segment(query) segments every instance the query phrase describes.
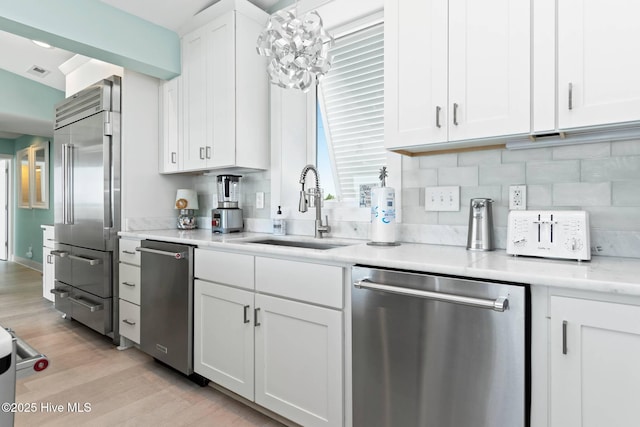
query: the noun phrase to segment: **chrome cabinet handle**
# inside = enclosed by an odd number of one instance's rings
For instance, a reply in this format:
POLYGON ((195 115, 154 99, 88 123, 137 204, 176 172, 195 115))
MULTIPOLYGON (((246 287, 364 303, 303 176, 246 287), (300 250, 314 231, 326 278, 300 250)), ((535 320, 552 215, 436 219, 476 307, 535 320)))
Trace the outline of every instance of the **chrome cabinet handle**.
POLYGON ((453 124, 456 126, 458 126, 457 114, 458 106, 460 106, 456 103, 454 103, 453 106, 453 124))
POLYGON ((155 254, 160 255, 169 256, 178 260, 182 259, 186 259, 188 256, 187 252, 171 252, 154 249, 141 247, 136 247, 136 251, 155 254))
POLYGON ((126 282, 122 282, 123 285, 131 287, 135 287, 136 285, 134 283, 126 282))
POLYGON ((52 256, 51 255, 47 255, 47 263, 49 264, 53 264, 52 256))
POLYGON ((61 298, 66 298, 69 294, 69 292, 58 289, 51 289, 50 292, 51 293, 61 298))
POLYGON ((63 258, 69 255, 70 254, 66 251, 56 250, 52 250, 50 254, 58 257, 63 258))
POLYGON ((250 321, 248 318, 248 310, 250 307, 250 305, 245 305, 243 309, 243 323, 249 323, 250 321))
POLYGON ((204 147, 200 147, 199 150, 199 155, 200 159, 205 159, 205 156, 204 151, 205 151, 204 147))
POLYGON ((176 162, 176 152, 171 152, 171 163, 175 164, 176 162))
POLYGON ((440 106, 436 106, 436 126, 437 128, 441 128, 440 119, 440 114, 441 108, 440 106))
POLYGON ((570 81, 568 84, 568 109, 571 110, 573 109, 573 85, 570 81))
POLYGON ((101 260, 99 259, 94 259, 73 255, 68 255, 69 258, 75 260, 83 262, 88 264, 91 266, 93 266, 101 264, 101 260))
POLYGON ((562 324, 562 352, 565 356, 567 353, 567 321, 563 321, 562 324))
POLYGON ((354 287, 375 290, 402 295, 417 297, 470 306, 480 308, 489 309, 500 312, 504 312, 508 307, 508 299, 505 297, 500 297, 494 300, 469 297, 459 295, 405 288, 393 286, 372 282, 367 279, 354 282, 354 287))
POLYGON ((207 159, 211 159, 211 147, 207 146, 206 149, 206 157, 207 159))
POLYGON ((91 304, 84 301, 82 297, 74 298, 69 296, 69 300, 74 303, 88 310, 93 313, 94 312, 100 311, 104 308, 102 304, 91 304))
POLYGON ((262 323, 258 322, 258 313, 260 310, 260 308, 255 308, 254 311, 254 326, 260 326, 261 324, 262 323))
POLYGON ((127 319, 123 319, 122 322, 126 324, 131 326, 135 326, 136 324, 136 322, 131 321, 127 319))
POLYGON ((123 250, 122 252, 126 254, 133 255, 134 255, 137 253, 134 251, 123 250))

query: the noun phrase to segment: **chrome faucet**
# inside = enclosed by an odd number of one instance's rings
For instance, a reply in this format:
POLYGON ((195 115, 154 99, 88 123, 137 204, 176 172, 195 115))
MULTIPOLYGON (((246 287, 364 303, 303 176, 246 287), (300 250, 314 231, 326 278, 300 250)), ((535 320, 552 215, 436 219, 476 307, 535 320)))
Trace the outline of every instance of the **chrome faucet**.
POLYGON ((328 223, 328 215, 324 225, 322 222, 321 206, 322 202, 322 193, 320 187, 318 170, 311 164, 305 166, 302 170, 299 183, 303 186, 300 192, 299 209, 300 212, 307 212, 308 208, 308 203, 307 196, 309 193, 305 192, 305 185, 306 175, 310 170, 314 172, 315 178, 315 191, 313 195, 316 212, 315 227, 315 238, 322 238, 324 233, 328 233, 332 230, 328 223))

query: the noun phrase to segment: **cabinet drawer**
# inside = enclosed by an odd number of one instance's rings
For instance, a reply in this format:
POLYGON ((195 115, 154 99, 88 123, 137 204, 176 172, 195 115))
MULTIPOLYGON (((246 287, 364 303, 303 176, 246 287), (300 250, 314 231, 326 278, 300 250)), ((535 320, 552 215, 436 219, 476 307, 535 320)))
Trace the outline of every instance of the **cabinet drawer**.
POLYGON ((194 274, 196 278, 217 283, 235 286, 248 289, 254 289, 254 257, 250 255, 199 249, 195 249, 195 257, 194 274))
POLYGON ((119 261, 127 263, 136 265, 140 265, 140 252, 136 251, 135 248, 140 246, 140 240, 120 239, 119 246, 119 261))
POLYGON ((269 258, 256 257, 255 264, 256 290, 258 291, 331 307, 342 309, 343 305, 343 269, 340 267, 269 258))
POLYGON ((120 263, 119 268, 119 298, 124 299, 135 304, 140 304, 140 267, 120 263))
POLYGON ((139 306, 123 300, 120 300, 119 315, 119 334, 139 344, 140 338, 140 308, 139 306))

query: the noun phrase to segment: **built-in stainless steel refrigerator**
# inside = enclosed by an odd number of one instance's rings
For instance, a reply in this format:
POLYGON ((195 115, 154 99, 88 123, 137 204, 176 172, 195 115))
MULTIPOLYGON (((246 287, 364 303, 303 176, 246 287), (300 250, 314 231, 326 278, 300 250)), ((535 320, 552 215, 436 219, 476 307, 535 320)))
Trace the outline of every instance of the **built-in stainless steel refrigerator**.
POLYGON ((68 318, 76 320, 103 334, 113 337, 114 342, 119 342, 117 323, 117 233, 120 229, 120 131, 121 81, 119 77, 113 76, 96 83, 56 105, 54 140, 54 207, 56 248, 52 253, 55 257, 55 307, 68 318))

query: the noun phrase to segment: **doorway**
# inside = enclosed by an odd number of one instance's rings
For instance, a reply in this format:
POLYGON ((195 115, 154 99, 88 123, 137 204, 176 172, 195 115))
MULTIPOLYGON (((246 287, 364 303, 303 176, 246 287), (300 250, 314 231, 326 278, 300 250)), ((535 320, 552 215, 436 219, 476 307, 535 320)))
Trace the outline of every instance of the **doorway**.
POLYGON ((10 221, 9 214, 10 210, 9 203, 11 199, 10 194, 10 180, 11 158, 2 156, 0 159, 0 261, 7 261, 9 254, 9 235, 10 229, 9 225, 10 221))

